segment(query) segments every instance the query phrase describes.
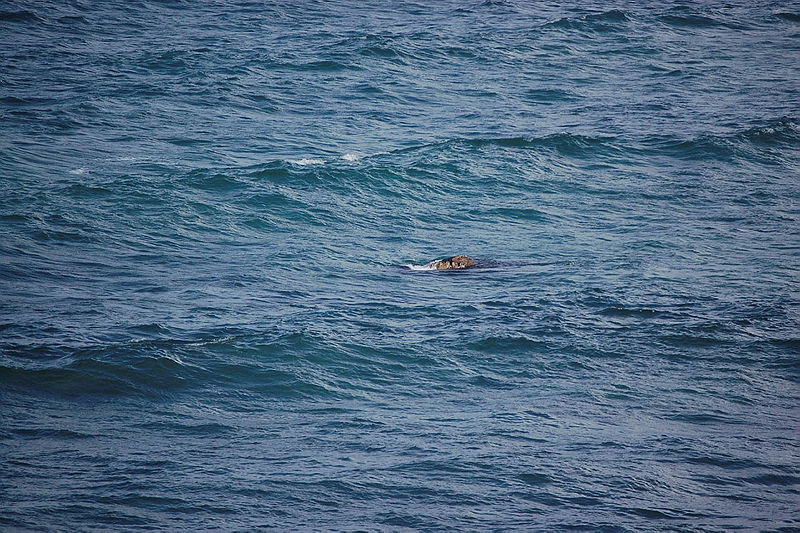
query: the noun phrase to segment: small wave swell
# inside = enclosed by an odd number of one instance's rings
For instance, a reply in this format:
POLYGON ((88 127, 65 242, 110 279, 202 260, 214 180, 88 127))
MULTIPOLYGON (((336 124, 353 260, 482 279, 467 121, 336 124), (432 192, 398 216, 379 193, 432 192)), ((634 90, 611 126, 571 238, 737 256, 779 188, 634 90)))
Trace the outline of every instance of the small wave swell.
POLYGON ((624 12, 620 10, 611 10, 599 13, 593 13, 575 17, 564 17, 545 23, 543 27, 548 28, 571 29, 590 32, 602 33, 616 31, 620 25, 630 21, 630 17, 624 12))
POLYGON ((538 137, 530 136, 486 137, 456 138, 421 146, 401 149, 400 152, 411 152, 417 150, 436 148, 472 148, 476 149, 505 148, 528 150, 535 150, 539 149, 552 150, 562 155, 580 158, 591 154, 615 152, 619 149, 616 144, 617 140, 614 136, 590 136, 565 132, 538 137))
POLYGON ((793 146, 800 142, 800 130, 796 121, 791 119, 782 119, 764 126, 758 126, 728 135, 706 135, 686 140, 673 137, 652 137, 644 139, 643 144, 648 150, 653 149, 660 153, 682 159, 715 159, 728 160, 735 157, 758 158, 768 157, 771 155, 763 148, 793 146))
POLYGON ((781 12, 774 15, 781 19, 791 22, 800 22, 800 13, 786 12, 781 12))
POLYGON ((18 11, 0 11, 0 22, 20 22, 41 21, 42 19, 34 12, 26 10, 22 10, 18 11))

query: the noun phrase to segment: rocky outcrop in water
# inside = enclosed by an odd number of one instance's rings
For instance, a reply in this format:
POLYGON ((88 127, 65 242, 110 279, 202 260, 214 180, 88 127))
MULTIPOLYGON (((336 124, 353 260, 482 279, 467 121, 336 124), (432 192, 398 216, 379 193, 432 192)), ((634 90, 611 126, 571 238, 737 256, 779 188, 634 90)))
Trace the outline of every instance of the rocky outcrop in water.
POLYGON ((475 266, 476 264, 472 258, 464 255, 458 255, 434 262, 433 266, 437 269, 442 270, 461 269, 475 266))

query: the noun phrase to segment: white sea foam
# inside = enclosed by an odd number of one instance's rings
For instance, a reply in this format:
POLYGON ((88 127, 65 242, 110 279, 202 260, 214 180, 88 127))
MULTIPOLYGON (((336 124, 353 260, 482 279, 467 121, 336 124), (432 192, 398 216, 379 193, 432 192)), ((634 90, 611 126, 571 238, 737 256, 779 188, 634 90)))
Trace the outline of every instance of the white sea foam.
POLYGON ((418 271, 431 270, 436 270, 435 263, 438 261, 433 261, 425 265, 417 265, 409 264, 403 265, 406 267, 412 270, 418 271))
POLYGON ((353 162, 357 161, 363 157, 361 154, 355 153, 346 153, 340 157, 342 159, 349 162, 353 162))
POLYGON ((294 164, 302 166, 311 165, 321 165, 325 164, 325 160, 308 158, 303 158, 303 159, 291 161, 294 164))
POLYGON ((85 174, 87 170, 86 168, 79 168, 68 171, 70 174, 79 175, 85 174))

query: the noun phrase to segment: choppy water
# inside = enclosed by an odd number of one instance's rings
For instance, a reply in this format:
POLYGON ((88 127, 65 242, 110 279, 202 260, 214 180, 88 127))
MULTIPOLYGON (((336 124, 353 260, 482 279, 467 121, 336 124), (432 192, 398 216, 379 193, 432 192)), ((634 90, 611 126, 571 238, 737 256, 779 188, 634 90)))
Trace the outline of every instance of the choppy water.
POLYGON ((334 530, 795 530, 800 526, 800 292, 800 108, 800 9, 796 3, 577 3, 571 7, 522 2, 481 1, 363 5, 359 2, 3 1, 0 14, 0 527, 78 530, 113 528, 334 530), (406 268, 459 252, 480 259, 479 269, 429 273, 406 268))

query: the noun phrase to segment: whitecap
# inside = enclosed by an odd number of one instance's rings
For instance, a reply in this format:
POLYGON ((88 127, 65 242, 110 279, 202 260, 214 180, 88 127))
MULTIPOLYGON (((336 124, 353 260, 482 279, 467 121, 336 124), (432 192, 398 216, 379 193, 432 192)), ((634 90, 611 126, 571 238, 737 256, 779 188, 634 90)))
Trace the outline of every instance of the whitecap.
POLYGON ((341 156, 341 160, 342 159, 349 162, 353 162, 357 161, 363 157, 361 154, 355 153, 346 153, 341 156))
POLYGON ((299 160, 291 161, 294 164, 302 166, 311 165, 321 165, 325 164, 325 160, 319 159, 304 158, 299 160))
POLYGON ((87 170, 86 168, 79 168, 68 171, 70 174, 79 175, 85 174, 87 170))

